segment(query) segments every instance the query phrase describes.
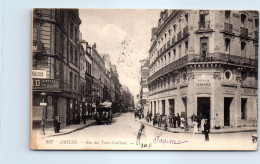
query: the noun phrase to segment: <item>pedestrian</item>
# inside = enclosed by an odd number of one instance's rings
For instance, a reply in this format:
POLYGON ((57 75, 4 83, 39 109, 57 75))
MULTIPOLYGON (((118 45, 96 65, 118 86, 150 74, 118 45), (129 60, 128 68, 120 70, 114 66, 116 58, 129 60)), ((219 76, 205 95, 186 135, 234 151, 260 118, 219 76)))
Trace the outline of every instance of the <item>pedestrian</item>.
POLYGON ((177 123, 178 127, 180 127, 181 121, 179 114, 178 112, 177 115, 177 123))
POLYGON ((82 117, 84 125, 85 123, 86 125, 86 119, 87 117, 85 112, 82 117))
POLYGON ((201 120, 201 126, 202 124, 201 129, 202 133, 204 133, 204 129, 205 119, 203 117, 201 120))
POLYGON ((42 134, 45 135, 45 120, 42 116, 41 123, 42 134))
MULTIPOLYGON (((198 127, 198 131, 201 127, 201 123, 202 117, 201 116, 197 116, 198 127)), ((204 125, 203 123, 202 125, 204 125)))
POLYGON ((171 129, 173 126, 172 119, 172 115, 170 113, 169 118, 169 123, 171 129))
POLYGON ((183 130, 184 128, 185 120, 182 116, 180 119, 180 122, 181 120, 180 126, 183 130))
POLYGON ((152 121, 152 112, 150 112, 149 115, 150 121, 152 121))
POLYGON ((153 125, 154 127, 157 122, 157 115, 155 114, 153 118, 153 125))
POLYGON ((218 113, 216 114, 215 123, 215 129, 220 129, 220 123, 219 125, 220 119, 219 121, 218 113))
POLYGON ((193 126, 193 123, 196 118, 195 114, 193 113, 191 117, 191 120, 193 126))
POLYGON ((209 139, 210 127, 209 120, 207 119, 205 119, 204 128, 205 137, 205 141, 209 141, 209 139))
POLYGON ((140 128, 137 135, 137 140, 139 143, 142 138, 144 139, 146 136, 144 129, 145 128, 144 124, 141 124, 140 128))
POLYGON ((159 113, 158 115, 158 127, 161 127, 162 119, 162 117, 159 113))
POLYGON ((166 114, 164 117, 164 130, 167 131, 168 125, 168 118, 166 114))
POLYGON ((194 120, 193 121, 193 134, 198 134, 198 125, 197 127, 198 124, 196 119, 194 120))
POLYGON ((54 120, 54 129, 55 133, 58 133, 58 122, 57 115, 54 120))
POLYGON ((173 118, 173 125, 174 127, 172 128, 176 128, 177 117, 176 117, 174 113, 173 118))

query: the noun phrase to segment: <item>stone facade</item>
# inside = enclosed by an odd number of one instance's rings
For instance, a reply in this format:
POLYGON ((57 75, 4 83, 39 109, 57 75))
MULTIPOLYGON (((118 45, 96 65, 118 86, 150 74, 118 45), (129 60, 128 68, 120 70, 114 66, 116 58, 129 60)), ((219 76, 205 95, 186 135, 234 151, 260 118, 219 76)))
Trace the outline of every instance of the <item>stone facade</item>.
POLYGON ((153 113, 159 113, 168 115, 178 113, 188 119, 188 125, 192 124, 190 118, 193 113, 204 118, 210 119, 211 127, 215 127, 215 120, 217 116, 220 120, 220 127, 257 126, 257 110, 258 52, 258 12, 254 11, 200 10, 164 10, 161 13, 157 28, 152 28, 152 41, 150 51, 150 76, 148 79, 150 108, 153 113))

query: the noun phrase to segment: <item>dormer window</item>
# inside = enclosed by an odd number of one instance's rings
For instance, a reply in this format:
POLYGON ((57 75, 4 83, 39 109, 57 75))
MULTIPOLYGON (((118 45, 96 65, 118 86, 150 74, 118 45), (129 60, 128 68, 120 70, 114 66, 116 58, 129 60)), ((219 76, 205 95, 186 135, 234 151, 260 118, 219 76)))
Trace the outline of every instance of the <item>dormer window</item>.
POLYGON ((230 17, 231 11, 229 10, 225 10, 225 19, 230 19, 230 17))

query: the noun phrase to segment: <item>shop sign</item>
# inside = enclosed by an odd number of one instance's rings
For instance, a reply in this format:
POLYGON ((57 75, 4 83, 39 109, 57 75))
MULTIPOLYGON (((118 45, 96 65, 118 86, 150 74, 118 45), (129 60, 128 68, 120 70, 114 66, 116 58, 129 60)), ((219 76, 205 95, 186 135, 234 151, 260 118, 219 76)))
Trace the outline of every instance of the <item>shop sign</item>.
POLYGON ((257 95, 257 90, 256 89, 248 88, 242 88, 242 94, 245 95, 257 95))
POLYGON ((43 102, 42 103, 41 101, 40 106, 47 106, 47 103, 43 102))
POLYGON ((226 94, 230 94, 234 95, 235 93, 236 88, 234 87, 223 87, 224 91, 222 92, 226 94))
POLYGON ((32 78, 45 79, 46 79, 46 70, 32 70, 32 78))
POLYGON ((195 82, 195 92, 198 93, 211 93, 211 80, 209 79, 210 78, 204 75, 203 77, 203 75, 198 78, 200 79, 196 79, 195 82))
POLYGON ((33 79, 33 89, 60 89, 60 80, 56 79, 33 79))

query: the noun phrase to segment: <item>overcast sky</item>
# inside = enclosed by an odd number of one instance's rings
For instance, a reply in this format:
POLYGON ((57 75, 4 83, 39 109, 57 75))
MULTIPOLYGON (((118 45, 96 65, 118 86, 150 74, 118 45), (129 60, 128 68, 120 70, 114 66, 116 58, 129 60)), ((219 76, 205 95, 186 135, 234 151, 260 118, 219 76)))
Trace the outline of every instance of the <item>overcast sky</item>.
POLYGON ((157 22, 159 17, 160 10, 139 10, 135 9, 131 10, 113 9, 80 9, 79 12, 82 23, 80 26, 80 31, 82 34, 82 38, 91 44, 96 43, 98 52, 101 53, 106 53, 110 54, 111 63, 116 65, 118 71, 120 83, 128 87, 135 97, 140 91, 140 69, 141 63, 139 61, 149 56, 148 49, 149 51, 151 36, 151 28, 157 26, 157 22))

